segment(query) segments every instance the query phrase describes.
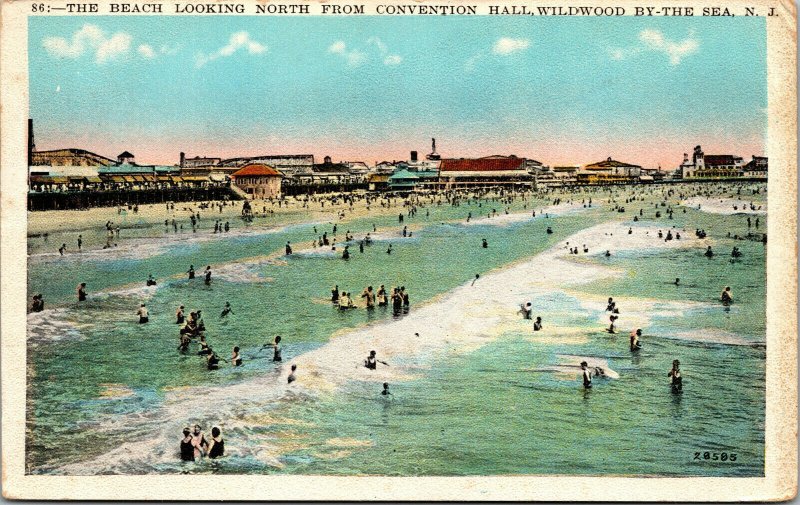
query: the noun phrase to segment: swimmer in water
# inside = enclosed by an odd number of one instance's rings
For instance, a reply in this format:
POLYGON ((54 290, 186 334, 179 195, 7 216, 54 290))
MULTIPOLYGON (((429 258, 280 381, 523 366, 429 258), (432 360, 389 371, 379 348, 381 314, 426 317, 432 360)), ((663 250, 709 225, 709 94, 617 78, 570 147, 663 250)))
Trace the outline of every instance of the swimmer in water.
POLYGON ((208 447, 208 443, 205 438, 201 430, 201 426, 196 424, 194 427, 194 430, 192 434, 192 444, 194 447, 194 454, 195 460, 203 456, 208 447))
POLYGON ((364 363, 366 368, 373 370, 377 370, 377 363, 381 363, 387 366, 389 365, 385 361, 377 360, 376 357, 376 351, 372 350, 367 358, 364 363))
POLYGON ((532 317, 532 303, 529 301, 524 304, 521 304, 519 313, 521 313, 522 314, 524 319, 530 320, 532 317))
POLYGON ((338 304, 340 295, 339 294, 338 285, 335 285, 331 291, 331 302, 334 304, 338 304))
POLYGON ((149 274, 148 278, 146 282, 146 286, 155 286, 156 284, 156 282, 152 275, 153 274, 149 274))
POLYGON ((642 346, 640 342, 640 338, 642 335, 642 329, 637 329, 630 333, 630 351, 638 351, 642 346))
POLYGON ((732 303, 733 301, 733 297, 730 286, 726 286, 722 293, 720 298, 722 302, 724 305, 728 305, 732 303))
POLYGON ((139 317, 139 324, 141 324, 148 323, 149 319, 148 311, 144 303, 142 303, 136 313, 139 317))
POLYGON ((217 354, 209 347, 209 353, 207 359, 207 366, 208 370, 217 370, 219 367, 219 362, 220 360, 217 354))
POLYGON ((289 241, 287 241, 285 248, 285 255, 287 255, 287 256, 292 254, 292 249, 289 241))
POLYGON ((80 283, 77 289, 77 293, 78 299, 79 302, 84 301, 86 301, 87 297, 86 288, 86 284, 87 283, 84 282, 80 283))
POLYGON ((278 362, 282 361, 282 353, 281 355, 282 350, 280 345, 281 339, 279 335, 275 337, 273 345, 274 349, 273 362, 278 362))
POLYGON ((184 306, 182 305, 177 309, 176 314, 176 324, 183 324, 185 320, 184 310, 184 306))
POLYGON ((231 362, 232 366, 237 367, 242 365, 242 359, 241 355, 239 351, 239 346, 234 346, 231 358, 231 362))
POLYGON ((543 327, 542 324, 542 319, 538 315, 534 323, 533 328, 534 331, 541 331, 543 327))
POLYGON ((228 316, 228 314, 233 314, 233 312, 229 302, 226 302, 224 307, 221 313, 220 318, 224 318, 228 316))
POLYGON ((712 246, 708 246, 706 251, 704 254, 707 258, 711 258, 715 255, 714 254, 711 247, 712 246))
POLYGON ((675 286, 679 286, 680 280, 680 278, 676 278, 674 284, 675 286))
POLYGON ((291 365, 291 371, 287 379, 287 383, 291 383, 295 381, 296 377, 295 373, 296 373, 297 366, 298 365, 295 364, 291 365))
POLYGON ((588 368, 588 362, 584 361, 580 363, 582 374, 583 385, 586 390, 592 387, 592 376, 591 372, 588 368))
POLYGON ((180 444, 180 453, 182 461, 195 461, 195 447, 193 443, 193 438, 191 434, 191 430, 186 426, 183 430, 183 438, 180 444))
POLYGON ((210 285, 211 281, 211 276, 212 274, 210 264, 206 269, 204 275, 205 275, 205 279, 204 281, 206 285, 210 285))
POLYGON ((224 441, 221 435, 221 430, 217 427, 213 427, 211 432, 212 438, 208 446, 207 454, 210 459, 215 459, 220 457, 224 455, 224 441))
POLYGON ((486 238, 482 239, 482 247, 484 248, 488 248, 488 243, 486 239, 484 239, 486 238))
POLYGON ((392 394, 389 391, 389 384, 386 382, 384 382, 383 385, 383 389, 381 393, 383 396, 387 396, 392 394))
POLYGON ((682 378, 680 370, 680 364, 679 360, 674 360, 672 365, 672 369, 668 372, 668 376, 670 380, 671 389, 672 393, 682 393, 682 378))
POLYGON ((188 278, 189 279, 194 279, 195 277, 195 271, 193 265, 190 265, 188 272, 187 270, 188 278))
POLYGON ((207 355, 211 353, 211 349, 207 343, 206 340, 205 336, 201 335, 200 338, 199 346, 198 355, 207 355))

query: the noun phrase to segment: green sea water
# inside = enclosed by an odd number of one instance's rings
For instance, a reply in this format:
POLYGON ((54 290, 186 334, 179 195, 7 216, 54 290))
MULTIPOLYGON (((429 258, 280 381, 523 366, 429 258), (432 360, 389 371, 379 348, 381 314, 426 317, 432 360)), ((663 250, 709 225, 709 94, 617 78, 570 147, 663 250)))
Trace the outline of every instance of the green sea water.
MULTIPOLYGON (((554 195, 510 205, 508 217, 501 202, 427 205, 400 225, 396 213, 338 223, 338 239, 348 229, 357 239, 371 231, 376 240, 361 253, 352 244, 350 261, 340 259, 341 250, 308 249, 314 227, 331 235, 332 223, 304 223, 300 214, 243 227, 238 221, 230 234, 163 234, 162 227, 145 228, 124 242, 136 245, 128 251, 93 251, 61 257, 36 252, 41 244, 29 246, 29 291, 44 293, 49 310, 29 316, 27 465, 32 473, 174 473, 183 472, 420 475, 563 474, 763 475, 765 295, 764 246, 758 242, 728 239, 727 232, 746 234, 744 215, 726 216, 677 207, 673 219, 655 218, 652 206, 657 194, 645 194, 649 201, 627 203, 625 213, 613 212, 605 194, 595 192, 593 207, 563 205, 551 215, 516 219, 551 203, 554 195), (612 220, 638 227, 706 229, 719 256, 708 260, 698 248, 626 250, 612 256, 578 255, 568 261, 622 270, 625 274, 577 286, 553 286, 553 295, 536 304, 549 324, 576 329, 584 338, 542 341, 513 329, 477 348, 461 349, 457 334, 438 352, 419 354, 413 349, 392 365, 412 372, 390 385, 393 394, 386 399, 374 382, 352 381, 337 389, 287 388, 282 372, 260 348, 276 334, 284 336, 284 363, 319 348, 349 329, 393 322, 391 311, 337 311, 326 301, 332 286, 358 294, 368 285, 405 286, 411 294, 411 313, 473 279, 531 259, 579 231, 612 220), (598 322, 604 313, 586 309, 581 300, 608 296, 649 301, 656 309, 645 332, 643 352, 632 356, 627 347, 627 334, 609 335, 598 322), (203 310, 209 343, 225 357, 234 345, 242 347, 246 366, 208 372, 199 356, 178 354, 174 312, 179 304, 203 310), (176 461, 181 427, 196 423, 222 426, 228 454, 223 460, 185 464, 176 461), (554 372, 565 355, 600 356, 620 375, 584 392, 576 375, 554 372), (666 374, 675 358, 681 359, 686 391, 680 395, 670 394, 666 374), (199 271, 210 263, 214 272, 211 286, 184 278, 189 263, 199 271), (737 303, 727 309, 715 302, 722 286, 733 285, 737 303), (81 306, 73 301, 75 284, 82 281, 89 285, 90 300, 81 306), (139 326, 133 313, 142 301, 150 308, 150 323, 139 326), (734 453, 737 461, 702 460, 704 451, 734 453), (499 216, 468 225, 463 221, 470 211, 476 220, 494 207, 499 216), (745 253, 738 262, 728 261, 733 244, 745 253), (218 316, 226 300, 235 312, 224 320, 218 316), (143 287, 148 273, 160 280, 156 288, 143 287), (295 245, 296 255, 281 255, 287 240, 295 245), (688 310, 675 313, 674 303, 694 303, 688 310), (645 211, 638 224, 630 221, 641 206, 645 211), (400 236, 404 224, 414 231, 410 239, 400 236)), ((563 196, 579 201, 591 195, 563 196)))

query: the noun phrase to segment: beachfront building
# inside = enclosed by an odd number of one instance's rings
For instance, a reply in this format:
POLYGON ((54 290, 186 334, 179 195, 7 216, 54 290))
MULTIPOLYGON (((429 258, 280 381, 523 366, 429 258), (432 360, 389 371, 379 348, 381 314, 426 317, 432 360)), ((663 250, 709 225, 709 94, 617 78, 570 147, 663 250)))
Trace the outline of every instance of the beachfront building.
POLYGON ((743 177, 753 179, 761 179, 766 180, 768 177, 768 158, 766 157, 752 155, 752 160, 743 166, 743 177))
POLYGON ((586 165, 576 174, 578 184, 598 185, 607 184, 622 184, 638 182, 641 175, 641 166, 615 160, 609 157, 606 160, 586 165))
POLYGON ((367 181, 369 191, 383 191, 389 189, 389 177, 393 174, 390 172, 373 172, 368 174, 366 179, 367 181))
POLYGON ((488 186, 529 187, 533 185, 534 179, 526 167, 524 158, 518 158, 514 156, 492 156, 476 159, 442 159, 439 168, 439 187, 444 189, 467 188, 488 186))
POLYGON ((388 177, 388 189, 391 191, 412 191, 438 186, 439 171, 435 170, 421 170, 401 169, 388 177))
POLYGON ((206 167, 213 167, 217 165, 222 161, 221 158, 200 156, 196 156, 192 158, 186 158, 184 152, 180 152, 179 165, 181 169, 190 169, 206 167))
POLYGON ((273 167, 263 164, 252 163, 245 166, 230 175, 234 187, 240 192, 252 199, 264 199, 281 197, 281 182, 283 175, 273 167))
POLYGON ((741 157, 734 155, 727 154, 719 155, 705 155, 700 145, 697 145, 694 149, 691 161, 689 159, 688 154, 684 153, 684 159, 679 168, 680 170, 682 179, 718 179, 737 178, 742 176, 743 172, 743 161, 741 157))
POLYGON ((295 182, 306 184, 327 185, 342 185, 351 184, 355 182, 356 177, 351 174, 349 165, 343 162, 337 163, 333 163, 330 156, 325 156, 322 164, 313 164, 310 173, 295 174, 295 182))

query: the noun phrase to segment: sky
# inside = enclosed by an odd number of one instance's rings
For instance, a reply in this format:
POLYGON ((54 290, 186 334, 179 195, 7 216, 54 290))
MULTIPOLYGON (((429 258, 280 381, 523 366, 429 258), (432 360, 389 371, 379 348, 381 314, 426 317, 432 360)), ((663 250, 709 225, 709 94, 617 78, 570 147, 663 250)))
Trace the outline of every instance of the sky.
POLYGON ((431 136, 437 138, 437 151, 444 157, 474 157, 501 154, 532 158, 551 165, 592 163, 609 157, 647 167, 676 168, 698 143, 707 154, 765 155, 767 125, 766 27, 764 18, 609 18, 500 16, 384 17, 126 16, 30 17, 29 22, 30 109, 37 149, 83 148, 111 158, 128 149, 140 163, 176 164, 181 150, 190 156, 226 157, 274 154, 313 154, 317 158, 368 162, 408 159, 409 151, 429 152, 431 136))

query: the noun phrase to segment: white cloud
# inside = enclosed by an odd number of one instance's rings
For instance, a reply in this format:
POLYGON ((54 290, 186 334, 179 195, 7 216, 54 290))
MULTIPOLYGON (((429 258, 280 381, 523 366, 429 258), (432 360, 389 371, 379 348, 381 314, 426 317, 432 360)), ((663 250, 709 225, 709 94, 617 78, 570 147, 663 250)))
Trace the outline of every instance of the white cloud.
POLYGON ((662 52, 669 56, 671 65, 678 65, 685 56, 695 53, 699 50, 699 43, 690 32, 689 37, 679 42, 670 40, 663 35, 659 30, 645 29, 639 33, 639 38, 646 47, 651 50, 662 52))
POLYGON ((329 53, 340 54, 345 54, 346 52, 346 45, 344 41, 335 41, 328 49, 329 53))
POLYGON ((383 63, 384 61, 384 65, 391 66, 397 65, 401 64, 403 60, 401 56, 397 55, 389 55, 384 58, 383 63))
POLYGON ((608 55, 615 60, 622 60, 630 57, 645 51, 661 52, 667 56, 671 65, 676 66, 680 64, 683 58, 699 51, 700 44, 691 31, 687 38, 681 41, 675 41, 665 37, 661 31, 652 29, 645 29, 640 32, 638 37, 641 44, 630 48, 611 48, 608 55))
POLYGON ((114 60, 129 53, 132 37, 124 32, 118 32, 109 36, 101 29, 95 25, 85 24, 82 28, 75 32, 69 40, 61 37, 45 37, 42 42, 43 46, 50 55, 57 58, 63 58, 76 59, 85 53, 94 53, 95 63, 102 64, 114 60))
POLYGON ((530 41, 527 39, 503 37, 498 39, 493 46, 492 51, 494 54, 506 56, 515 52, 526 50, 530 45, 530 41))
POLYGON ((329 46, 328 52, 335 54, 343 58, 349 67, 356 67, 364 64, 367 60, 367 54, 357 49, 348 50, 345 42, 340 40, 341 41, 336 41, 329 46))
POLYGON ((139 54, 143 57, 147 59, 151 59, 155 57, 155 52, 151 46, 147 44, 143 44, 138 46, 137 50, 139 54))
POLYGON ((240 49, 245 50, 250 54, 262 54, 268 51, 267 46, 252 39, 247 31, 241 31, 232 34, 227 45, 212 53, 208 54, 198 54, 196 57, 196 66, 199 68, 212 61, 220 58, 230 56, 239 51, 240 49))
POLYGON ((346 61, 348 66, 355 67, 359 66, 365 63, 369 60, 369 55, 366 51, 373 45, 385 66, 395 66, 399 65, 404 61, 401 56, 394 54, 389 54, 389 50, 386 44, 378 37, 370 37, 366 42, 366 46, 365 50, 359 49, 349 49, 345 42, 341 40, 333 42, 328 48, 328 52, 340 56, 346 61))

